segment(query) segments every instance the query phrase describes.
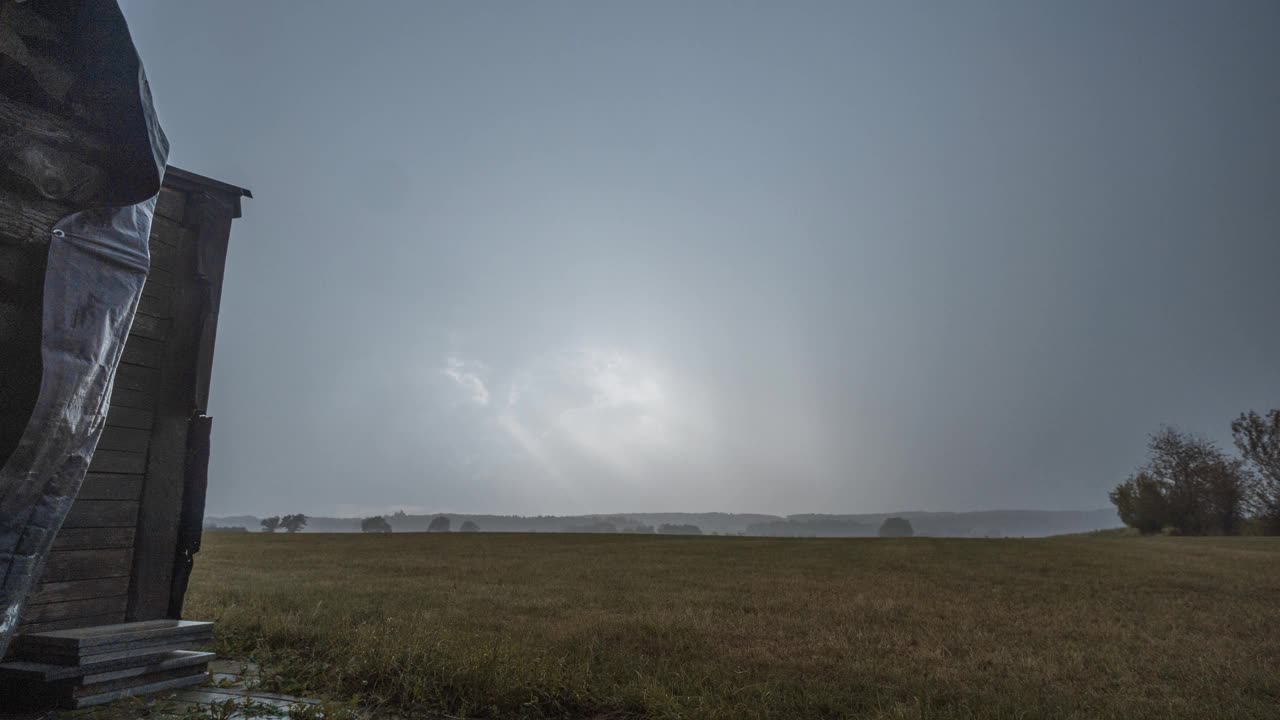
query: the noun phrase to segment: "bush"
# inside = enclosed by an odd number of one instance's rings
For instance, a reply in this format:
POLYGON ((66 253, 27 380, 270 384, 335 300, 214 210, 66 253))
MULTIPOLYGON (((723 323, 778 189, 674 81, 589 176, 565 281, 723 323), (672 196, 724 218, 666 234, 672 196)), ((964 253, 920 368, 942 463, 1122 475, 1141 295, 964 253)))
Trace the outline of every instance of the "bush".
POLYGON ((428 532, 450 532, 451 526, 451 522, 448 516, 441 515, 433 518, 428 527, 428 532))
POLYGON ((460 532, 469 533, 480 532, 480 528, 477 523, 470 520, 466 520, 461 525, 459 529, 460 532))

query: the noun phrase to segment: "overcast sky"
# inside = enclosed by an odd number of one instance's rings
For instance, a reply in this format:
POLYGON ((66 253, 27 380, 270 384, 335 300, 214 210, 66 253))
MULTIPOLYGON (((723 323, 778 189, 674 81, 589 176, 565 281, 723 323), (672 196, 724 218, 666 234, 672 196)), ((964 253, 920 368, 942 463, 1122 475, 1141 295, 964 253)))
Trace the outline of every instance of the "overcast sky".
POLYGON ((1146 434, 1167 422, 1226 441, 1234 414, 1280 403, 1280 2, 1254 2, 639 2, 124 2, 178 166, 253 189, 232 235, 212 388, 214 431, 208 513, 358 514, 395 509, 526 514, 645 511, 858 512, 1107 506, 1106 492, 1140 461, 1146 434))

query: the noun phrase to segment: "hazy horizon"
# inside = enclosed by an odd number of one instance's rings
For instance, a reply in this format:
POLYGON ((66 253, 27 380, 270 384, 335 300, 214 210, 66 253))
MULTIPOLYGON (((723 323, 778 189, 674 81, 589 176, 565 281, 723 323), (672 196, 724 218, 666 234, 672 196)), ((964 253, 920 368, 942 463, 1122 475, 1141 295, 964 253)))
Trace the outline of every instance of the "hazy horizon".
MULTIPOLYGON (((660 515, 711 515, 715 514, 748 516, 755 515, 781 518, 810 515, 821 516, 866 516, 928 514, 1017 513, 1074 513, 1115 512, 1106 502, 1091 508, 1040 509, 1026 508, 993 508, 958 510, 936 509, 902 509, 883 511, 859 512, 855 511, 803 512, 785 514, 747 511, 729 512, 714 510, 665 510, 565 513, 497 513, 481 511, 453 510, 437 510, 421 507, 410 507, 394 505, 386 507, 351 505, 336 513, 302 513, 310 517, 353 520, 379 515, 389 516, 401 511, 408 515, 419 516, 443 515, 529 517, 547 516, 554 517, 614 517, 660 515)), ((288 514, 295 508, 287 508, 283 510, 206 513, 205 518, 264 517, 288 514)), ((1117 517, 1116 528, 1122 524, 1117 517)))
POLYGON ((522 515, 660 511, 761 512, 767 514, 1106 508, 1106 492, 1141 463, 1147 435, 1166 422, 1229 444, 1229 421, 1242 411, 1280 406, 1280 335, 1272 328, 1280 297, 1280 81, 1280 3, 935 3, 336 3, 180 3, 122 0, 177 166, 253 190, 232 232, 211 388, 213 436, 207 514, 387 512, 399 507, 522 515))

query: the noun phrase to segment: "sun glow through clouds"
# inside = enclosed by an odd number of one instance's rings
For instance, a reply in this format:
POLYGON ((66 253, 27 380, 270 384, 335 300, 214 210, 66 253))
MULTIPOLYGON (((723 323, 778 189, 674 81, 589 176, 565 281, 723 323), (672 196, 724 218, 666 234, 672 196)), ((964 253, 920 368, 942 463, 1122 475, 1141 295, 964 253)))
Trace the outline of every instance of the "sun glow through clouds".
POLYGON ((655 363, 641 355, 621 350, 590 347, 548 354, 522 368, 494 369, 482 362, 451 354, 440 370, 462 396, 459 402, 486 417, 492 441, 507 445, 563 489, 573 493, 575 483, 603 482, 598 472, 574 473, 567 469, 586 466, 609 471, 605 477, 633 483, 645 480, 650 470, 679 456, 697 434, 697 425, 687 407, 676 400, 669 383, 655 363))

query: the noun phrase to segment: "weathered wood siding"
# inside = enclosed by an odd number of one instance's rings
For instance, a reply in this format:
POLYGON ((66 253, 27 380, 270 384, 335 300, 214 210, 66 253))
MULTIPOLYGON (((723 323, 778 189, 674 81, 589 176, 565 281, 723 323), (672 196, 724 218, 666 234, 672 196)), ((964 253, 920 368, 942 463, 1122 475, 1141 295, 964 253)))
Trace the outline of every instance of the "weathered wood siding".
POLYGON ((161 192, 151 234, 151 269, 117 374, 105 429, 84 483, 58 537, 37 591, 24 614, 21 631, 37 631, 167 617, 171 611, 174 571, 186 483, 187 429, 192 417, 205 411, 216 314, 231 218, 239 215, 239 193, 220 183, 205 185, 202 178, 177 170, 170 173, 161 192))

